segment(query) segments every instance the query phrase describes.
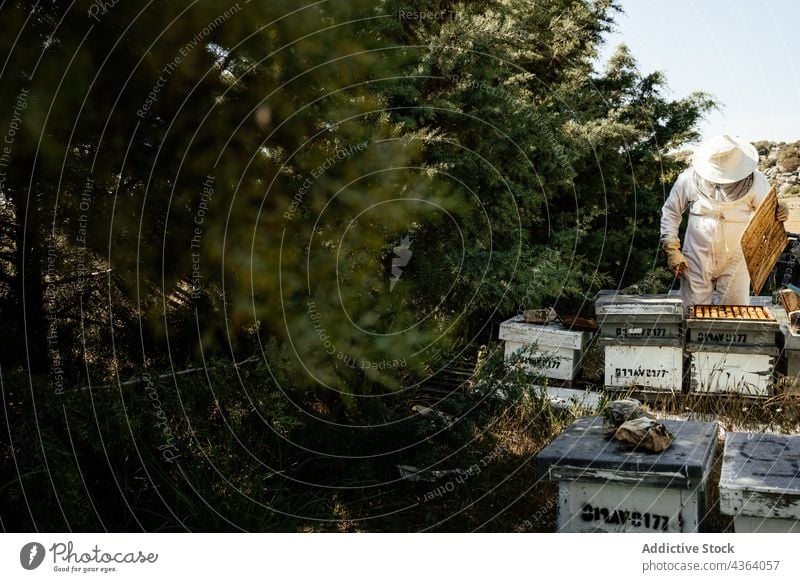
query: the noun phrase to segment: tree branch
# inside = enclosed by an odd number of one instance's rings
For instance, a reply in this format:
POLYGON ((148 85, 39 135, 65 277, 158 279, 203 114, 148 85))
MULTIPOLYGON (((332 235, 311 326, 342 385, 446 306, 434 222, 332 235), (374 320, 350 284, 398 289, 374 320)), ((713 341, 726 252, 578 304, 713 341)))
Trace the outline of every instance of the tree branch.
MULTIPOLYGON (((120 383, 103 384, 94 386, 84 386, 70 391, 72 392, 85 391, 91 388, 95 389, 104 388, 112 388, 118 386, 131 386, 145 381, 143 374, 120 383)), ((195 373, 207 370, 212 370, 216 368, 214 365, 210 367, 198 367, 181 370, 176 372, 160 374, 154 377, 157 379, 164 379, 187 374, 195 373)), ((237 368, 246 364, 257 362, 261 360, 260 355, 254 355, 240 362, 236 362, 232 365, 237 368)))
POLYGON ((59 280, 58 281, 46 282, 49 285, 60 286, 72 283, 90 277, 94 277, 102 275, 109 273, 113 271, 113 269, 105 269, 107 270, 98 271, 90 273, 83 275, 78 275, 59 280))

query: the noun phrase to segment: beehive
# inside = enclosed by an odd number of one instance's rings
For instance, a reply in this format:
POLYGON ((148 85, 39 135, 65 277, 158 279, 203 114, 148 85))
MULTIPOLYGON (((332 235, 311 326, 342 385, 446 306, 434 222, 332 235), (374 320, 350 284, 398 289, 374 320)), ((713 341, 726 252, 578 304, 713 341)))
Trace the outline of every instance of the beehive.
POLYGON ((526 323, 521 316, 516 316, 500 324, 499 339, 505 340, 505 355, 506 359, 527 347, 536 345, 535 350, 531 355, 530 367, 540 371, 544 377, 567 382, 574 380, 580 370, 584 353, 591 337, 591 333, 582 331, 572 331, 557 322, 542 325, 526 323))
POLYGON ((780 298, 785 310, 787 321, 781 324, 781 331, 783 335, 783 348, 786 361, 786 367, 787 381, 784 389, 795 392, 800 390, 800 296, 790 289, 784 289, 779 292, 780 298))
POLYGON ((671 295, 646 295, 634 296, 602 291, 595 298, 595 312, 601 328, 601 337, 597 343, 604 347, 605 364, 604 383, 606 387, 623 390, 635 388, 656 392, 680 392, 683 378, 683 304, 680 297, 671 295))
POLYGON ((686 322, 687 343, 686 350, 691 354, 690 375, 691 390, 695 392, 726 392, 754 396, 768 396, 772 391, 774 367, 779 354, 777 339, 780 329, 778 322, 768 306, 762 305, 698 305, 690 307, 690 315, 686 322))
POLYGON ((734 528, 736 532, 800 532, 800 470, 797 463, 800 458, 800 436, 791 436, 756 433, 727 433, 720 482, 720 512, 734 518, 734 528))
POLYGON ((619 532, 660 533, 695 532, 701 529, 706 505, 705 492, 717 444, 717 424, 706 422, 662 421, 675 438, 671 446, 661 453, 640 452, 604 436, 601 417, 582 417, 577 420, 537 455, 536 466, 542 475, 558 483, 558 505, 557 532, 619 532))

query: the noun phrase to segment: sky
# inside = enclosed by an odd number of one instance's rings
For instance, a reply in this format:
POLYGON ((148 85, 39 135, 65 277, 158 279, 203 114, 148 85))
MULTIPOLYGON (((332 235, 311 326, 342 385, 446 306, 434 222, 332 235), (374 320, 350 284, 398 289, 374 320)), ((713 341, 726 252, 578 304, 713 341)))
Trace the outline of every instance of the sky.
POLYGON ((604 61, 621 42, 627 44, 643 72, 664 71, 672 98, 679 98, 701 89, 713 95, 722 108, 709 114, 701 126, 702 139, 725 132, 751 141, 764 140, 793 142, 800 139, 800 2, 794 0, 619 0, 625 14, 617 15, 616 31, 608 37, 600 58, 604 61))

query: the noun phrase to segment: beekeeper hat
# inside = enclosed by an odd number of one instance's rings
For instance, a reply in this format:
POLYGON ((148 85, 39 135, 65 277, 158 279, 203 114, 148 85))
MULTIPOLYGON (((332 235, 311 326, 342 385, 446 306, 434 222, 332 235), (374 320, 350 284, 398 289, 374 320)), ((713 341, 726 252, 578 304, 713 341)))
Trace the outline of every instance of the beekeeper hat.
POLYGON ((703 178, 713 183, 720 184, 729 184, 744 179, 756 169, 758 161, 758 153, 753 145, 745 141, 734 138, 728 135, 722 134, 711 138, 703 142, 694 153, 692 159, 693 169, 703 178))

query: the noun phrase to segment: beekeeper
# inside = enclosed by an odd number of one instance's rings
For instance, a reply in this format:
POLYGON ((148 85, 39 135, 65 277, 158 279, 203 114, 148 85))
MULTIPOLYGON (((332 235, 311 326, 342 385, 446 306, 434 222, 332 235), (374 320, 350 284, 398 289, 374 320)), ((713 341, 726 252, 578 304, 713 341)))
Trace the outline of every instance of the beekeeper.
MULTIPOLYGON (((768 194, 770 188, 766 176, 757 170, 758 154, 753 145, 726 135, 720 135, 703 142, 693 154, 691 167, 680 174, 662 208, 661 229, 661 244, 667 255, 668 266, 681 281, 680 293, 685 307, 695 304, 745 305, 749 303, 750 278, 744 259, 740 241, 751 215, 768 194), (682 216, 688 207, 689 217, 682 250, 679 233, 682 216)), ((788 217, 788 208, 779 202, 776 214, 777 220, 786 221, 788 217)))

